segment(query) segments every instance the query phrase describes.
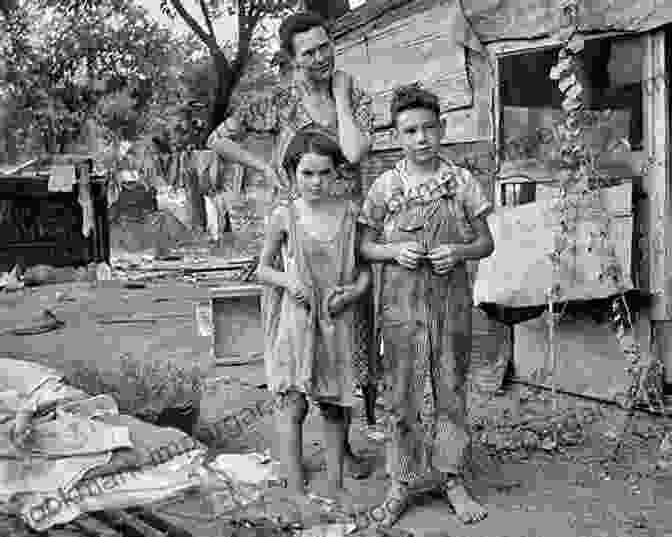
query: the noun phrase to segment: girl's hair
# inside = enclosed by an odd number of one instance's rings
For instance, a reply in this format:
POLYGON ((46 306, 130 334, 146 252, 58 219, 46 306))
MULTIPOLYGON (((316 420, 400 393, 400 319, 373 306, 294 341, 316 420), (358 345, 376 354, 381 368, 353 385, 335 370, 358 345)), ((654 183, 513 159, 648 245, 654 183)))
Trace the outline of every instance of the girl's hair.
POLYGON ((395 88, 390 108, 391 115, 393 123, 396 125, 397 116, 403 112, 410 109, 426 109, 432 111, 439 119, 440 115, 440 103, 438 97, 424 88, 418 83, 408 85, 395 88))
POLYGON ((287 148, 283 162, 283 167, 290 176, 294 175, 301 159, 305 154, 312 153, 322 156, 326 156, 331 158, 335 168, 346 161, 338 143, 328 136, 318 131, 308 129, 299 132, 292 140, 287 148))

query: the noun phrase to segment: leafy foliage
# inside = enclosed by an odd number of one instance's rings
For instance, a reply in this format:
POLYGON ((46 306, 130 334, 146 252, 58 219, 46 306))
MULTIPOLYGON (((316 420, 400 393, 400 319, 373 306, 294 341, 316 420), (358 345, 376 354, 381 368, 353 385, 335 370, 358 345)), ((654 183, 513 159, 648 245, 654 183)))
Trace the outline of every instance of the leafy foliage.
MULTIPOLYGON (((600 169, 600 157, 605 153, 617 150, 619 146, 629 148, 627 140, 616 140, 602 147, 595 147, 590 143, 588 132, 594 125, 597 116, 585 109, 583 100, 584 88, 581 82, 583 39, 580 33, 580 0, 565 0, 562 4, 567 23, 561 34, 563 44, 557 63, 551 70, 550 78, 557 81, 564 98, 562 105, 565 115, 563 123, 558 128, 559 153, 564 170, 560 177, 560 197, 557 203, 561 224, 549 256, 556 270, 560 270, 561 259, 565 253, 572 251, 577 242, 574 207, 577 199, 588 198, 590 203, 598 208, 601 219, 600 232, 593 238, 591 247, 603 257, 601 272, 596 276, 601 280, 610 280, 620 291, 612 306, 612 320, 620 347, 629 364, 626 370, 631 377, 631 386, 621 402, 622 406, 631 411, 638 403, 644 403, 654 410, 663 405, 659 385, 661 377, 661 363, 650 353, 642 349, 634 337, 634 324, 626 297, 623 270, 608 239, 608 231, 611 225, 611 218, 601 203, 600 189, 609 185, 609 178, 600 169)), ((548 294, 550 303, 562 300, 563 291, 559 285, 553 285, 548 294)), ((642 173, 646 174, 654 163, 648 162, 642 173)), ((549 318, 549 324, 557 323, 558 315, 549 318)))
POLYGON ((267 49, 270 37, 269 29, 267 23, 285 15, 299 4, 296 0, 199 0, 198 4, 200 9, 198 16, 204 22, 199 22, 196 15, 187 10, 182 0, 162 0, 161 7, 165 14, 172 17, 180 17, 187 25, 208 51, 214 76, 213 92, 210 105, 206 134, 216 127, 227 115, 233 93, 244 74, 248 64, 255 55, 267 49), (237 38, 235 42, 220 43, 215 32, 215 22, 222 17, 232 17, 235 21, 237 38))
POLYGON ((54 153, 64 151, 78 138, 87 119, 93 118, 102 123, 111 138, 134 138, 144 129, 148 107, 164 88, 170 75, 166 67, 174 63, 176 40, 149 17, 145 9, 136 5, 132 0, 102 0, 94 2, 60 2, 53 0, 25 0, 0 23, 5 36, 0 42, 0 56, 5 57, 4 82, 1 97, 9 111, 8 127, 19 134, 19 145, 35 135, 43 140, 40 148, 30 148, 54 153))
POLYGON ((157 362, 145 363, 126 355, 122 359, 119 371, 102 371, 85 362, 75 362, 69 368, 70 372, 65 377, 67 382, 91 395, 109 394, 116 398, 121 412, 137 416, 154 422, 164 409, 199 404, 203 390, 203 373, 199 368, 183 369, 169 362, 161 363, 157 362))

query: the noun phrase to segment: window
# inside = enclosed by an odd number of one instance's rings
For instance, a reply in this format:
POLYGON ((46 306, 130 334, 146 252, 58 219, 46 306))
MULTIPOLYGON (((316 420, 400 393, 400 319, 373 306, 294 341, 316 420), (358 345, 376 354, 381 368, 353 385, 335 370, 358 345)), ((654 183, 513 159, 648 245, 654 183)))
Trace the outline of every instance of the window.
MULTIPOLYGON (((556 82, 549 78, 550 69, 556 64, 559 48, 555 47, 499 56, 500 154, 503 162, 540 161, 553 157, 554 150, 553 127, 563 119, 562 96, 556 82)), ((600 145, 618 139, 627 139, 631 147, 618 154, 616 160, 625 161, 643 149, 643 102, 642 91, 643 53, 642 40, 637 37, 605 38, 588 40, 582 53, 582 68, 579 78, 584 87, 584 99, 587 109, 597 113, 598 125, 591 134, 591 140, 600 145)))

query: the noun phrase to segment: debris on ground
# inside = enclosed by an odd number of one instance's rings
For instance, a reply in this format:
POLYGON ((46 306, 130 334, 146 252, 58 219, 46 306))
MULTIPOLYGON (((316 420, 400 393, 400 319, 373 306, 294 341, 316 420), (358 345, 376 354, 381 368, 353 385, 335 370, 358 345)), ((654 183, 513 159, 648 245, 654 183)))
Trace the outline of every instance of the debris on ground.
POLYGON ((12 292, 17 291, 23 288, 25 284, 20 278, 19 269, 18 265, 13 267, 12 271, 8 273, 0 273, 0 289, 3 289, 7 292, 12 292))
POLYGON ((106 395, 94 397, 65 383, 59 372, 35 363, 0 358, 0 422, 11 424, 0 431, 0 506, 2 511, 18 515, 34 530, 44 531, 58 525, 68 524, 88 512, 120 509, 159 501, 201 485, 198 470, 202 465, 206 453, 204 447, 180 430, 161 428, 121 414, 114 398, 106 395))
POLYGON ((216 286, 226 282, 235 281, 248 281, 256 268, 257 258, 253 256, 230 259, 226 259, 197 254, 187 255, 172 254, 162 257, 145 254, 140 256, 136 255, 128 255, 112 258, 112 266, 114 277, 131 285, 135 285, 154 281, 174 279, 201 286, 216 286))
POLYGON ((658 450, 658 460, 656 463, 656 468, 660 470, 666 471, 672 469, 672 431, 668 431, 662 440, 660 446, 658 450))
POLYGON ((65 326, 65 322, 56 317, 53 312, 45 308, 39 316, 33 319, 28 323, 24 325, 9 329, 0 332, 0 335, 4 335, 27 336, 43 334, 49 332, 63 328, 65 326))

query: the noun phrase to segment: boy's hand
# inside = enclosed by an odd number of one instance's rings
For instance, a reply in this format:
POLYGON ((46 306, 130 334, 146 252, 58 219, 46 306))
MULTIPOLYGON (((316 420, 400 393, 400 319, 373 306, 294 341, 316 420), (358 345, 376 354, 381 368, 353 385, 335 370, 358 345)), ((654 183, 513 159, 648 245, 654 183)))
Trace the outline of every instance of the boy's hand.
POLYGON ((460 250, 459 245, 442 245, 430 251, 427 257, 431 262, 434 272, 439 275, 444 275, 449 273, 456 265, 464 260, 460 250))
POLYGON ((425 256, 426 252, 422 246, 416 242, 398 243, 398 252, 395 258, 400 265, 410 270, 416 270, 418 267, 421 259, 425 256))

